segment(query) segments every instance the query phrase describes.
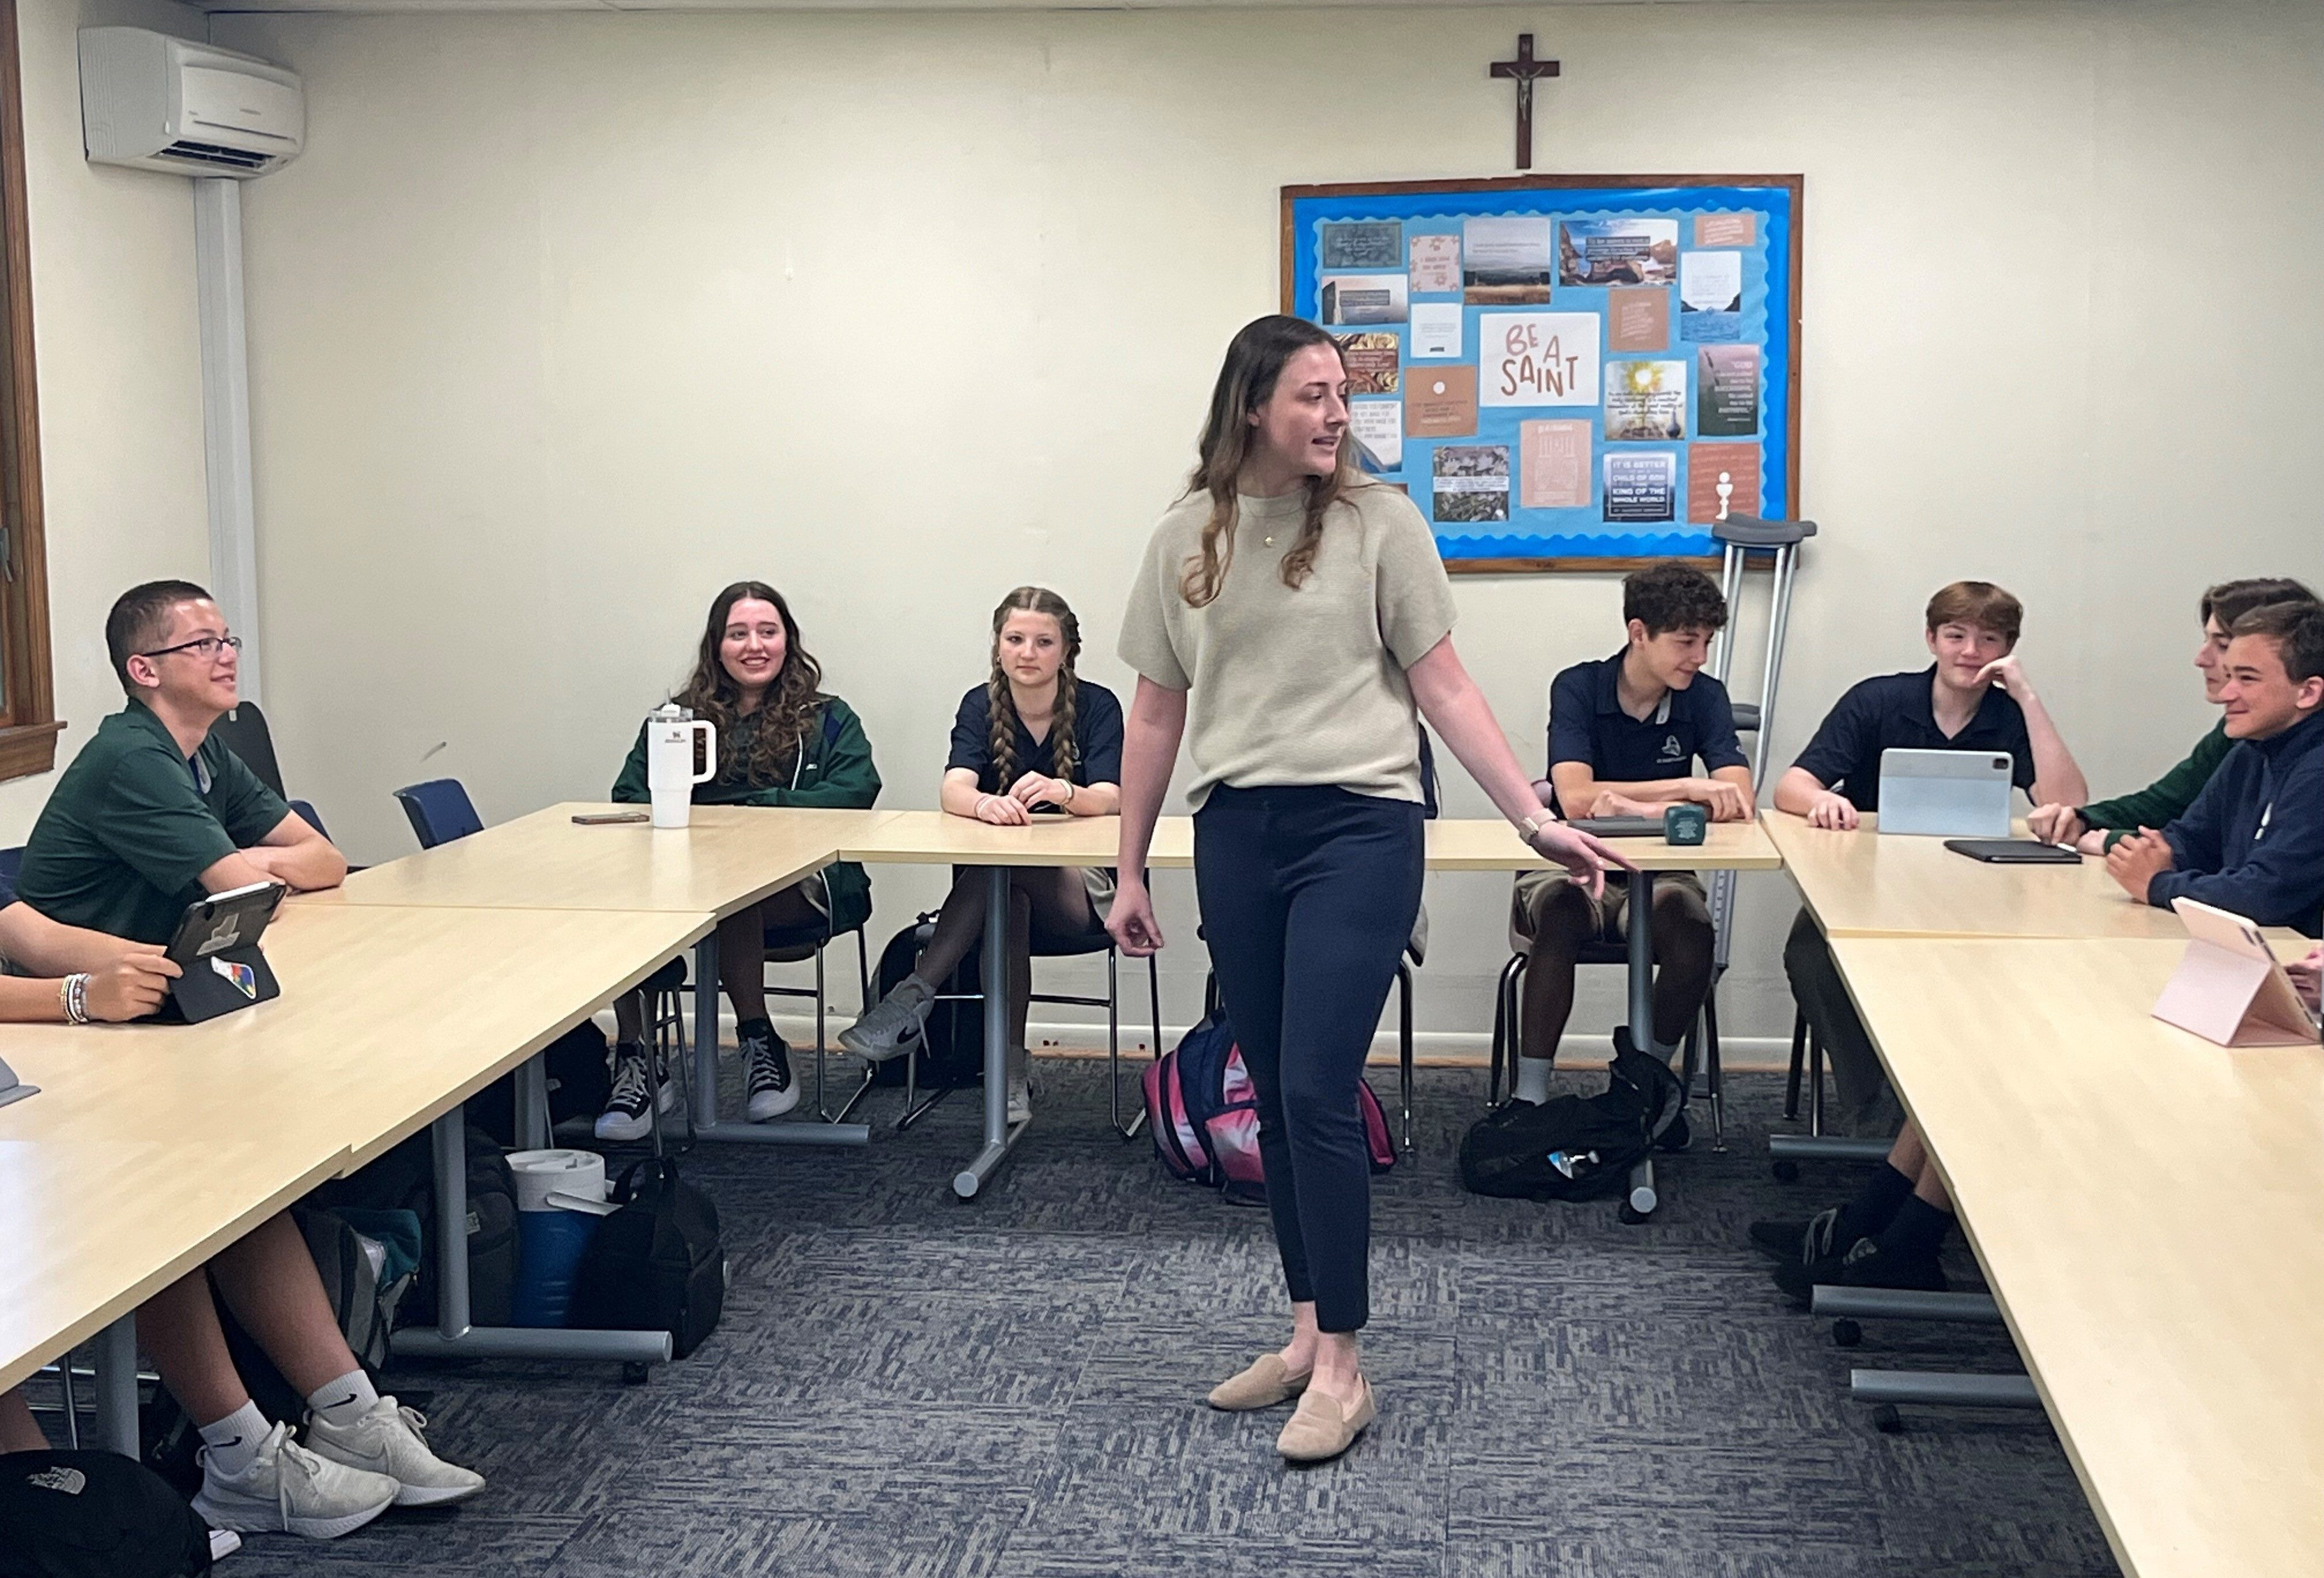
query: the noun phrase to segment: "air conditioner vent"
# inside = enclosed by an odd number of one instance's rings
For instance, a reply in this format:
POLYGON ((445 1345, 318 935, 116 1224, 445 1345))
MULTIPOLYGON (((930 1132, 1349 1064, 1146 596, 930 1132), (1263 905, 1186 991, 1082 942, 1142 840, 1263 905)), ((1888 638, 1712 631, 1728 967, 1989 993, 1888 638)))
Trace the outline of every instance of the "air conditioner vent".
POLYGON ((164 157, 248 171, 258 171, 272 162, 278 156, 262 152, 233 149, 199 142, 178 141, 160 151, 164 157))

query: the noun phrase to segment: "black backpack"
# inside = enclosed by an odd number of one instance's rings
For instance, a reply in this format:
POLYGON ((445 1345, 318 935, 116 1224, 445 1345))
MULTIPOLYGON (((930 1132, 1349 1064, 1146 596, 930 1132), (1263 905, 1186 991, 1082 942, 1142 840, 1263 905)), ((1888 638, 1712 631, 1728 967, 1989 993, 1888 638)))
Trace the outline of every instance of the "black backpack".
POLYGON ((1680 1112, 1683 1094, 1681 1083, 1661 1059, 1635 1051, 1625 1028, 1615 1031, 1617 1051, 1606 1091, 1595 1096, 1560 1095, 1541 1105, 1514 1101, 1471 1125, 1461 1142, 1458 1158, 1462 1186, 1474 1194, 1504 1198, 1584 1201, 1623 1194, 1631 1169, 1680 1112))
POLYGON ((674 1159, 641 1158, 624 1170, 608 1195, 620 1209, 600 1220, 575 1274, 568 1324, 582 1328, 670 1332, 675 1359, 687 1358, 716 1328, 728 1277, 715 1205, 706 1192, 680 1181, 674 1159))
MULTIPOLYGON (((982 1084, 983 1061, 982 1004, 975 1001, 939 1001, 931 1006, 919 1047, 911 1056, 918 1060, 916 1085, 924 1091, 976 1088, 982 1084)), ((931 911, 897 932, 882 949, 874 987, 879 1001, 912 973, 933 929, 935 916, 931 911)), ((940 1000, 981 991, 981 946, 973 947, 940 989, 940 1000)), ((898 1057, 874 1067, 874 1084, 901 1087, 906 1082, 906 1059, 898 1057)))
MULTIPOLYGON (((552 1127, 577 1116, 594 1118, 604 1111, 611 1097, 611 1050, 605 1035, 593 1020, 585 1020, 543 1048, 549 1120, 552 1127)), ((514 1073, 493 1082, 470 1097, 466 1105, 467 1122, 481 1129, 503 1149, 515 1149, 514 1073)), ((678 976, 684 978, 680 961, 678 976)))
POLYGON ((208 1532, 203 1521, 165 1481, 127 1457, 100 1451, 41 1451, 0 1454, 0 1578, 171 1578, 208 1573, 212 1566, 208 1532))

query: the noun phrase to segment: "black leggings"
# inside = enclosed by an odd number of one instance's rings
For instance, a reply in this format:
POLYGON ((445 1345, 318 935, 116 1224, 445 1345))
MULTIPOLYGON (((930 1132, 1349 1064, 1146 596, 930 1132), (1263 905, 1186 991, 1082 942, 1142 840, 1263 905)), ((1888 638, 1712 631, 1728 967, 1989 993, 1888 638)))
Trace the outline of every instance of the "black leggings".
POLYGON ((1215 787, 1195 818, 1195 870, 1204 930, 1225 1006, 1257 1093, 1269 1206, 1291 1300, 1315 1303, 1320 1330, 1351 1333, 1368 1321, 1369 1152, 1356 1092, 1376 1027, 1420 905, 1425 855, 1422 807, 1325 786, 1240 789, 1215 787))

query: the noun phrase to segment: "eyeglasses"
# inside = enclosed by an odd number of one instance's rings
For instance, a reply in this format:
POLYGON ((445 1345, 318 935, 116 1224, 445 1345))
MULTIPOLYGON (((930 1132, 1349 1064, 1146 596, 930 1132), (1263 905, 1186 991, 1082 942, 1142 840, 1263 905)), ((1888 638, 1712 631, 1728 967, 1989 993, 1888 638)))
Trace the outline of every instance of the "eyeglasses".
POLYGON ((205 660, 214 660, 222 647, 239 652, 244 643, 240 636, 229 634, 224 636, 206 635, 172 647, 135 654, 151 659, 183 652, 189 652, 205 660))

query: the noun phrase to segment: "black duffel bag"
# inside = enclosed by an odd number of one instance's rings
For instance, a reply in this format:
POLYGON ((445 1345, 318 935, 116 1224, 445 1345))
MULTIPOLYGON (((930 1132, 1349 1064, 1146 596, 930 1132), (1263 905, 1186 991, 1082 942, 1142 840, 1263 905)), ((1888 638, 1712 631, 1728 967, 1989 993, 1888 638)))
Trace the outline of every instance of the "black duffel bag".
POLYGON ((210 1541, 205 1523, 164 1480, 126 1456, 98 1451, 35 1451, 0 1455, 0 1578, 176 1578, 211 1572, 210 1541))
POLYGON ((567 1324, 577 1328, 670 1332, 674 1358, 687 1358, 717 1327, 728 1275, 715 1205, 706 1193, 681 1181, 674 1159, 641 1159, 624 1170, 607 1196, 619 1209, 600 1220, 576 1273, 567 1324))
POLYGON ((1684 1094, 1680 1082, 1665 1063, 1633 1048, 1626 1029, 1617 1028, 1608 1089, 1594 1097, 1563 1094, 1542 1104, 1513 1102, 1473 1123, 1462 1138, 1457 1157, 1462 1186, 1476 1195, 1541 1201, 1583 1201, 1621 1195, 1634 1164, 1650 1155, 1655 1142, 1683 1113, 1684 1094))

